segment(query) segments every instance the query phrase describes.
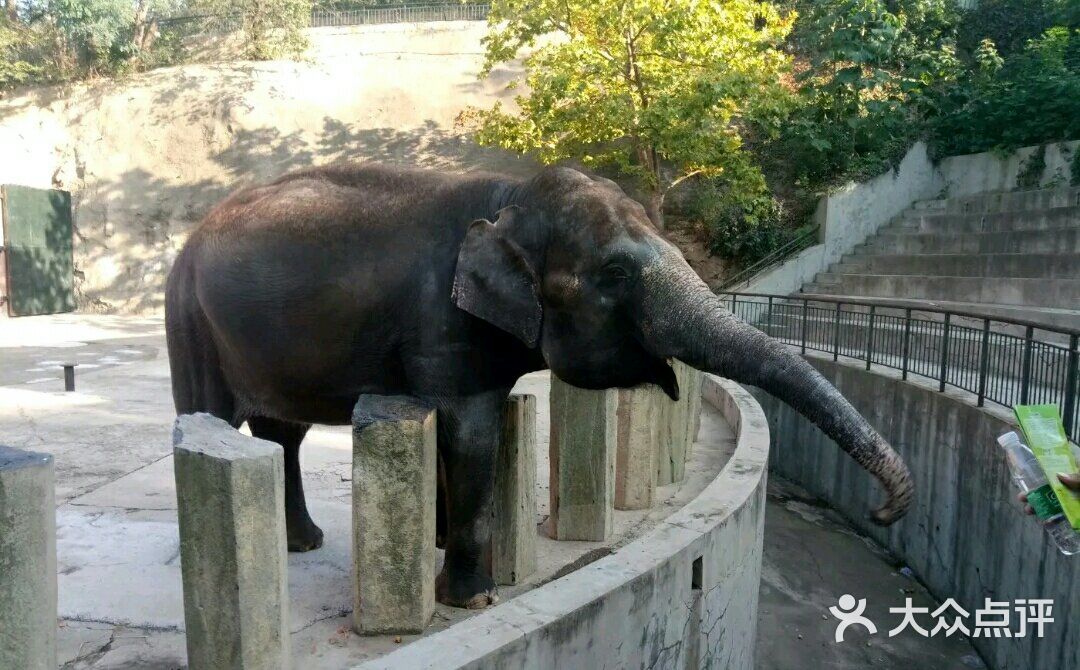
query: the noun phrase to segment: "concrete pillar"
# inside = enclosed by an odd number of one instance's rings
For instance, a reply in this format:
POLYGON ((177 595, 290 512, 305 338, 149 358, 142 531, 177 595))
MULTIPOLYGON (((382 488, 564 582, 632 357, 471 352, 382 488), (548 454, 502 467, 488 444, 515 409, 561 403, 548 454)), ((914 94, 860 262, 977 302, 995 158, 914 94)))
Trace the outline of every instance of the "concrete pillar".
POLYGON ((52 455, 14 449, 0 446, 0 668, 16 668, 28 670, 55 670, 57 666, 56 634, 57 626, 57 589, 54 466, 52 455))
POLYGON ((680 387, 680 400, 676 402, 666 399, 660 401, 661 406, 659 422, 660 428, 657 450, 657 485, 661 486, 681 481, 685 474, 685 464, 689 456, 698 428, 701 404, 700 400, 702 373, 678 360, 672 360, 672 366, 680 387))
POLYGON ((536 396, 515 394, 510 396, 505 406, 504 425, 495 466, 495 484, 492 509, 491 569, 493 578, 499 585, 516 585, 535 572, 537 564, 536 543, 536 396))
POLYGON ((254 670, 288 668, 291 660, 289 631, 283 453, 280 445, 241 434, 224 421, 206 414, 182 415, 175 422, 173 437, 188 663, 190 670, 233 669, 254 670))
POLYGON ((592 391, 571 386, 552 375, 550 395, 550 507, 549 530, 551 537, 561 540, 605 541, 612 532, 613 515, 618 395, 617 390, 592 391))
POLYGON ((361 395, 353 412, 353 567, 354 601, 353 627, 358 633, 367 635, 423 632, 434 610, 436 494, 436 412, 413 398, 404 396, 361 395))
POLYGON ((686 389, 687 399, 689 403, 688 414, 688 427, 686 457, 683 464, 690 459, 697 436, 700 429, 701 418, 702 392, 704 373, 690 366, 686 366, 687 380, 686 389))
POLYGON ((631 389, 618 390, 618 407, 617 442, 614 508, 621 510, 649 509, 654 503, 657 471, 656 460, 658 446, 660 402, 668 399, 663 391, 654 385, 647 384, 631 389))

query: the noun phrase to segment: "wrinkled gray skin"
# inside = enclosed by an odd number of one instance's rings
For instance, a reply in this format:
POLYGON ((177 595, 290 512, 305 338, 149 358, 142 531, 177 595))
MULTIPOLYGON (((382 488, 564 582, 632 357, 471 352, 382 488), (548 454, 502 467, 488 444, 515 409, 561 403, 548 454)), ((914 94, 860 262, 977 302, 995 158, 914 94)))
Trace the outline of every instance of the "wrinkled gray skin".
POLYGON ((297 449, 311 423, 345 424, 360 393, 410 394, 436 407, 443 483, 440 525, 446 548, 445 566, 436 584, 440 602, 479 608, 494 600, 494 585, 481 560, 488 538, 494 456, 504 400, 521 374, 546 368, 579 387, 600 388, 656 383, 675 399, 680 391, 667 360, 676 358, 702 370, 763 388, 807 416, 882 484, 887 498, 873 519, 887 525, 905 513, 913 496, 909 470, 888 444, 818 372, 792 351, 731 315, 670 244, 655 232, 643 208, 608 180, 595 180, 571 169, 550 168, 525 181, 490 175, 464 176, 341 164, 293 173, 267 185, 242 189, 217 206, 193 232, 170 274, 166 298, 166 320, 174 397, 178 414, 205 410, 285 447, 286 515, 290 550, 304 551, 320 547, 323 535, 306 512, 297 449))

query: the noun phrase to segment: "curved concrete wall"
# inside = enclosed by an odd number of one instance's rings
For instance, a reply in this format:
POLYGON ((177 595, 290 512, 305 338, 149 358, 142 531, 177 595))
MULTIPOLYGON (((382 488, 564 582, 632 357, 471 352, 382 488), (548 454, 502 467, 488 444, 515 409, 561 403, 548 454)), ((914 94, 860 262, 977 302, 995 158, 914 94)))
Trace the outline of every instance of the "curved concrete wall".
POLYGON ((417 641, 392 654, 359 666, 364 669, 538 668, 698 668, 753 669, 769 437, 762 411, 748 392, 729 381, 706 375, 702 398, 720 411, 736 433, 736 450, 714 481, 692 502, 666 520, 646 536, 585 567, 439 633, 417 641))
MULTIPOLYGON (((993 669, 1057 670, 1080 667, 1080 630, 1074 617, 1080 616, 1080 561, 1057 553, 1036 524, 1020 513, 1004 456, 994 438, 1015 427, 1003 417, 971 405, 964 399, 841 363, 810 357, 811 361, 895 447, 910 466, 916 485, 916 500, 909 515, 887 530, 873 525, 865 514, 882 499, 876 483, 814 426, 783 404, 758 389, 753 390, 768 417, 773 443, 769 463, 776 473, 794 480, 845 514, 859 529, 891 550, 941 599, 952 597, 973 616, 987 598, 1011 602, 1023 598, 1054 598, 1054 623, 1047 625, 1045 638, 973 638, 972 642, 993 669)), ((890 607, 904 605, 900 596, 890 607)))

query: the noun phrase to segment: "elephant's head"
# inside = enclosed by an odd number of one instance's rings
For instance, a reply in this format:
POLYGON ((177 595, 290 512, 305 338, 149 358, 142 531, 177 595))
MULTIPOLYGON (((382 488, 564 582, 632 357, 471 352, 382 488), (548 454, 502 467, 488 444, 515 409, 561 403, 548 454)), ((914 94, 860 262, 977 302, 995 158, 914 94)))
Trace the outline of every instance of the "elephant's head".
POLYGON ((906 512, 914 490, 907 467, 889 445, 823 376, 790 349, 732 315, 672 246, 656 232, 641 205, 608 180, 594 180, 577 171, 555 167, 520 185, 494 224, 484 220, 474 222, 460 251, 453 295, 459 307, 515 335, 531 347, 539 347, 550 369, 565 381, 584 388, 626 387, 648 382, 657 384, 676 400, 680 391, 667 359, 676 358, 696 368, 762 388, 788 404, 815 423, 884 486, 888 497, 873 519, 888 525, 906 512))

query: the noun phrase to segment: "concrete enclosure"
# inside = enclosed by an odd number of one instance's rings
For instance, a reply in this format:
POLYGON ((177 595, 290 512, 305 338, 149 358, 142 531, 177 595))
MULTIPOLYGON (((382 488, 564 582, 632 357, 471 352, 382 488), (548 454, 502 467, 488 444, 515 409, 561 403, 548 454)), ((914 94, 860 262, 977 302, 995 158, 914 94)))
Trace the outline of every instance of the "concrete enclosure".
POLYGON ((411 397, 370 395, 360 395, 353 414, 353 493, 354 629, 360 634, 410 633, 423 631, 431 617, 434 606, 436 509, 436 411, 411 397))
POLYGON ((280 445, 243 435, 226 422, 207 414, 183 415, 175 421, 173 440, 188 663, 190 670, 281 670, 291 666, 288 604, 283 451, 280 445))
POLYGON ((727 670, 753 670, 764 514, 768 429, 759 406, 744 388, 707 374, 703 382, 703 397, 731 425, 736 435, 735 449, 721 472, 698 496, 643 537, 586 566, 446 630, 417 641, 389 655, 358 666, 363 670, 551 668, 723 668, 727 670))
POLYGON ((551 410, 550 451, 550 506, 549 533, 554 539, 571 540, 605 541, 612 531, 615 490, 618 390, 589 390, 577 388, 552 376, 550 399, 551 410))
POLYGON ((505 408, 503 432, 496 458, 492 512, 493 520, 491 532, 491 574, 496 583, 502 585, 513 585, 521 582, 536 570, 537 562, 536 497, 536 396, 529 394, 512 394, 507 401, 505 408))
POLYGON ((53 459, 51 455, 14 449, 0 446, 0 667, 24 670, 54 670, 57 666, 56 632, 57 602, 56 522, 53 459))
POLYGON ((1053 598, 1055 624, 1047 629, 1047 637, 978 637, 971 640, 991 667, 1051 670, 1080 667, 1080 629, 1074 623, 1080 612, 1080 561, 1059 554, 1038 526, 1020 512, 1004 455, 994 440, 998 435, 1016 428, 1006 418, 972 406, 966 399, 830 360, 808 358, 892 444, 910 466, 916 485, 916 499, 909 514, 887 530, 870 523, 865 512, 880 503, 880 491, 875 482, 815 427, 789 407, 760 391, 754 392, 769 419, 774 442, 769 464, 779 474, 794 480, 842 512, 859 529, 898 555, 939 599, 953 598, 971 613, 984 606, 984 598, 1009 602, 1025 598, 1053 598))
MULTIPOLYGON (((1080 140, 1048 145, 1043 149, 1045 166, 1034 184, 1021 185, 1018 180, 1029 160, 1041 148, 1025 147, 1006 157, 985 153, 945 158, 935 165, 922 142, 916 143, 898 165, 884 174, 860 184, 852 183, 822 198, 813 217, 820 228, 818 243, 755 277, 746 285, 732 288, 737 291, 788 294, 798 290, 885 226, 918 201, 947 198, 961 202, 970 197, 978 198, 980 194, 1033 188, 1048 189, 1067 185, 1070 180, 1070 162, 1075 151, 1080 150, 1080 140)), ((983 230, 980 216, 975 219, 983 230)))

